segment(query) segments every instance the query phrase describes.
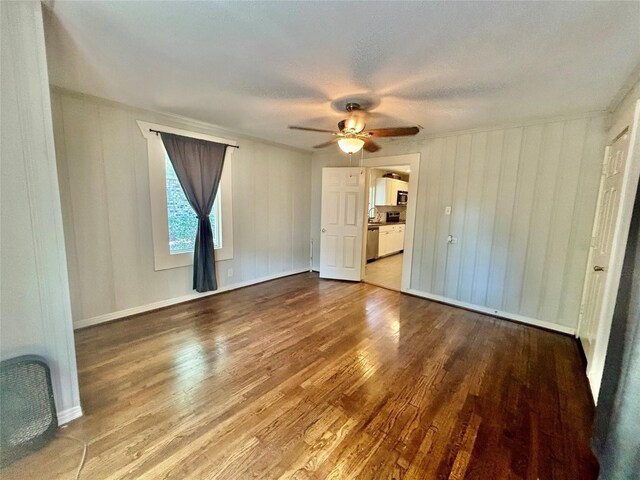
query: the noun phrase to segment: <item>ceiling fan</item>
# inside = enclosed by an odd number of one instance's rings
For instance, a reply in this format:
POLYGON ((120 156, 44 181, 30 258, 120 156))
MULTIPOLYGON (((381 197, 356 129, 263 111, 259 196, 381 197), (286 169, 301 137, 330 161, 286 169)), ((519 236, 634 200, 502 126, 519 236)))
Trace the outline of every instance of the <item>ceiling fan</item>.
POLYGON ((349 117, 339 122, 337 131, 296 126, 289 126, 290 129, 325 133, 333 134, 335 138, 327 142, 314 146, 314 148, 323 148, 337 143, 342 151, 350 154, 358 152, 363 148, 369 152, 377 152, 381 147, 373 141, 374 138, 408 136, 415 135, 421 130, 419 126, 385 128, 365 130, 366 111, 362 109, 359 103, 350 102, 346 104, 345 110, 349 113, 349 117))

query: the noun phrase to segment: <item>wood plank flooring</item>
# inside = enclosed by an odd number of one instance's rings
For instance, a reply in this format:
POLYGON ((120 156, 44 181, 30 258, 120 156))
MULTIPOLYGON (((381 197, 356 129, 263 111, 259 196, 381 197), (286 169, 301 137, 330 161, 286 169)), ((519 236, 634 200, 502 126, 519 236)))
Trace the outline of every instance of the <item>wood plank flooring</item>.
MULTIPOLYGON (((598 471, 588 445, 593 411, 576 344, 572 338, 435 303, 365 284, 319 280, 316 274, 301 274, 76 332, 81 393, 85 415, 60 432, 88 442, 87 457, 81 479, 146 478, 295 479, 593 479, 598 471)), ((72 440, 59 437, 43 450, 1 471, 2 478, 72 478, 83 448, 72 440)))

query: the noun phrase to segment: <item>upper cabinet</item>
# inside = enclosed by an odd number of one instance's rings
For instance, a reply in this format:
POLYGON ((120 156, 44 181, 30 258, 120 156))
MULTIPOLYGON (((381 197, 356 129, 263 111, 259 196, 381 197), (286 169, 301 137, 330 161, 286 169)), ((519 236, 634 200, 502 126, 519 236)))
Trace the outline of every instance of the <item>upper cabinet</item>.
POLYGON ((390 178, 383 177, 376 180, 375 193, 375 206, 397 206, 397 195, 398 191, 408 191, 408 182, 390 178))

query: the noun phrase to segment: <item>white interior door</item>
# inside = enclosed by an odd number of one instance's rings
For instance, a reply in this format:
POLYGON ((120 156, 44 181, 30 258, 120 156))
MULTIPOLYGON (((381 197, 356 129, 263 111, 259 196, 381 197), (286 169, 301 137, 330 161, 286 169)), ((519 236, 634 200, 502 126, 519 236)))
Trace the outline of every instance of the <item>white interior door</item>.
POLYGON ((320 278, 360 281, 362 276, 365 206, 365 169, 358 167, 341 167, 339 168, 323 168, 322 185, 320 263, 320 278))
POLYGON ((614 231, 620 203, 620 192, 622 187, 629 144, 629 135, 628 131, 608 146, 603 167, 602 178, 595 221, 593 231, 582 302, 580 324, 578 333, 589 365, 592 361, 599 324, 601 317, 605 282, 607 278, 611 257, 614 231))

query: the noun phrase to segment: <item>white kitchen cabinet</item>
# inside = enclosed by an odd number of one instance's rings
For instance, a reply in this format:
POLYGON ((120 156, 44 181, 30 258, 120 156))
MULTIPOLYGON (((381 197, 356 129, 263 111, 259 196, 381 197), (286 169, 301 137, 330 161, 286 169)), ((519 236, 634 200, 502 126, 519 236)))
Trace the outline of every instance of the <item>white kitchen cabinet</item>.
POLYGON ((390 178, 383 177, 376 180, 375 193, 375 206, 397 206, 397 191, 408 191, 408 182, 390 178))
POLYGON ((394 252, 398 252, 403 250, 404 246, 404 231, 405 225, 397 225, 396 230, 393 235, 393 242, 394 252))
POLYGON ((391 230, 384 227, 380 227, 379 233, 378 248, 378 258, 389 254, 392 252, 392 247, 391 243, 392 241, 391 230))
POLYGON ((375 204, 378 206, 397 205, 397 190, 394 189, 393 179, 385 178, 379 178, 376 180, 375 197, 375 204))
POLYGON ((404 246, 404 225, 382 225, 379 230, 379 241, 378 256, 381 257, 402 251, 404 246))

